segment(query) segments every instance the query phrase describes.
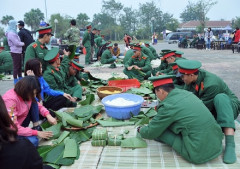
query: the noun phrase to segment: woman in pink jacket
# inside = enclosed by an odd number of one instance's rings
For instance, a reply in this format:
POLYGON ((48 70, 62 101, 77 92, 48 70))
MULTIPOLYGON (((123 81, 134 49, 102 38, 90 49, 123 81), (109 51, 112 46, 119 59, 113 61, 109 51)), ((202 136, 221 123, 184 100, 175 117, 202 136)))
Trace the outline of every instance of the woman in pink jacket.
POLYGON ((14 122, 18 129, 18 138, 25 138, 25 137, 31 141, 35 146, 38 146, 38 139, 37 137, 48 139, 48 138, 52 137, 52 132, 35 130, 36 126, 39 126, 39 113, 43 116, 47 118, 47 119, 51 124, 55 124, 57 123, 56 119, 51 116, 49 112, 46 108, 36 101, 35 97, 37 97, 39 101, 41 98, 40 93, 41 91, 38 80, 34 77, 32 76, 28 76, 23 78, 16 84, 14 89, 11 89, 8 91, 3 95, 3 99, 5 103, 8 110, 10 116, 14 122), (30 121, 34 122, 33 123, 33 128, 28 128, 30 121), (32 104, 33 102, 36 106, 36 102, 38 106, 37 110, 36 108, 32 108, 32 104))

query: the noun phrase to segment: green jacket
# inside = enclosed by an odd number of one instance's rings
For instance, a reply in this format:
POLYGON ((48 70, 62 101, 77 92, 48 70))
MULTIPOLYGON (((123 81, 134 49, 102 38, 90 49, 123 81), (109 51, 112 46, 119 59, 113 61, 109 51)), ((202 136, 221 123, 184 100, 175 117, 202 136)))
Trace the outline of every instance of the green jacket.
POLYGON ((80 40, 80 31, 76 26, 72 26, 71 28, 67 30, 67 32, 63 35, 68 39, 69 45, 74 45, 79 46, 80 40))
POLYGON ((124 65, 134 54, 134 53, 132 49, 129 49, 126 53, 124 58, 123 63, 124 65))
POLYGON ((154 59, 158 58, 157 52, 156 51, 154 47, 150 45, 148 48, 149 48, 152 53, 154 57, 154 59))
POLYGON ((11 71, 13 70, 13 63, 11 54, 7 51, 3 50, 2 51, 0 54, 0 73, 11 71))
POLYGON ((112 58, 112 54, 110 50, 108 49, 106 49, 103 53, 101 57, 101 63, 104 64, 110 64, 114 62, 115 60, 116 59, 112 58))
POLYGON ((150 61, 154 59, 155 57, 149 48, 145 47, 147 46, 142 46, 142 52, 150 58, 150 61))
POLYGON ((91 39, 90 33, 88 33, 87 29, 84 33, 84 34, 83 38, 82 43, 84 46, 85 47, 91 47, 91 41, 90 43, 91 39))
POLYGON ((44 72, 45 71, 48 64, 48 62, 44 61, 44 58, 48 51, 47 46, 46 48, 45 44, 41 44, 39 41, 38 39, 37 41, 32 43, 28 46, 26 50, 25 57, 24 66, 28 60, 34 58, 35 58, 39 59, 42 64, 42 68, 44 72))
POLYGON ((101 36, 96 38, 95 37, 94 41, 97 46, 97 47, 101 47, 102 45, 103 40, 101 36))
POLYGON ((150 71, 151 69, 151 67, 150 58, 145 55, 144 56, 142 52, 141 58, 140 60, 137 58, 135 58, 131 57, 125 64, 125 68, 127 68, 133 65, 137 65, 138 67, 142 68, 142 71, 145 72, 150 71))
POLYGON ((148 126, 145 126, 140 129, 140 133, 143 138, 150 139, 155 139, 159 141, 162 141, 171 146, 182 156, 187 160, 193 163, 199 164, 204 163, 219 156, 222 151, 222 137, 223 139, 222 131, 220 127, 204 104, 194 95, 190 92, 184 90, 178 89, 173 89, 168 95, 160 104, 158 108, 158 112, 156 116, 151 120, 148 126))
MULTIPOLYGON (((231 91, 223 80, 214 74, 211 73, 207 71, 199 69, 199 74, 196 82, 189 85, 185 85, 184 88, 185 89, 194 93, 198 98, 202 100, 205 105, 207 106, 210 111, 213 111, 214 107, 214 105, 213 100, 216 95, 222 93, 226 94, 230 99, 233 105, 235 105, 240 111, 240 102, 236 96, 236 95, 231 92, 233 91, 231 91)), ((238 114, 240 112, 234 112, 238 114)))

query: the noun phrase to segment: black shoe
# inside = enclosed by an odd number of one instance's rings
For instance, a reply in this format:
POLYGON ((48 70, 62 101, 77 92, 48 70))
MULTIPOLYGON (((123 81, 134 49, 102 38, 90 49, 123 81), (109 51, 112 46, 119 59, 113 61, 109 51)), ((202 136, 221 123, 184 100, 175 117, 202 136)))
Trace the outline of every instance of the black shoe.
POLYGON ((39 124, 38 126, 32 127, 33 130, 42 131, 42 129, 39 124))

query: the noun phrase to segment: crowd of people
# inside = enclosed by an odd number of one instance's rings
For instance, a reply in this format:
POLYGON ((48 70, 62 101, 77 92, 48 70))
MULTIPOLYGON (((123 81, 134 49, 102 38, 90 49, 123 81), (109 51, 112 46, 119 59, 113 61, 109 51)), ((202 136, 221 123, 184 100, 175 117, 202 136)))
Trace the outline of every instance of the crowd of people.
MULTIPOLYGON (((185 53, 178 51, 165 49, 158 55, 154 47, 149 42, 139 43, 131 43, 131 40, 126 33, 124 40, 129 49, 125 54, 123 61, 124 67, 123 71, 129 79, 148 80, 152 81, 154 88, 154 92, 161 102, 157 109, 158 113, 150 122, 147 126, 138 127, 137 130, 142 137, 148 139, 153 139, 168 144, 185 159, 196 164, 204 163, 219 156, 222 152, 222 145, 223 133, 225 137, 224 163, 231 164, 236 162, 235 143, 234 139, 235 129, 234 119, 236 119, 240 110, 240 102, 220 77, 202 69, 200 61, 188 60, 181 56, 185 53), (161 65, 156 68, 152 68, 151 61, 161 59, 161 65)), ((47 26, 41 27, 37 30, 39 35, 37 41, 32 41, 27 30, 24 30, 24 26, 23 22, 18 22, 19 27, 22 32, 21 35, 17 34, 16 27, 16 21, 10 21, 6 35, 11 54, 13 61, 14 73, 14 88, 6 92, 0 100, 0 158, 0 163, 10 167, 15 164, 9 164, 8 156, 4 156, 4 152, 8 152, 9 158, 13 150, 19 151, 23 148, 26 151, 31 151, 34 165, 42 166, 41 159, 34 148, 38 146, 38 137, 46 139, 52 137, 52 132, 46 131, 41 131, 40 120, 45 118, 51 124, 57 124, 54 111, 61 109, 63 107, 77 107, 77 102, 82 99, 83 89, 80 82, 84 73, 87 77, 91 74, 79 62, 79 49, 82 44, 86 50, 85 61, 85 65, 91 64, 95 56, 102 64, 113 64, 120 55, 120 50, 117 43, 113 44, 105 41, 98 28, 92 28, 90 24, 86 26, 86 30, 81 44, 77 37, 81 34, 76 28, 76 21, 72 19, 70 23, 71 27, 65 34, 69 41, 69 51, 64 49, 63 52, 56 48, 47 49, 46 44, 48 44, 53 35, 51 26, 47 26), (24 65, 24 77, 22 77, 22 54, 25 54, 24 65), (24 37, 29 37, 28 41, 24 41, 24 37), (26 139, 30 141, 32 145, 27 142, 26 139), (29 127, 31 121, 33 126, 29 127), (14 146, 10 146, 14 141, 14 146)), ((207 38, 211 38, 211 29, 208 30, 207 38)))

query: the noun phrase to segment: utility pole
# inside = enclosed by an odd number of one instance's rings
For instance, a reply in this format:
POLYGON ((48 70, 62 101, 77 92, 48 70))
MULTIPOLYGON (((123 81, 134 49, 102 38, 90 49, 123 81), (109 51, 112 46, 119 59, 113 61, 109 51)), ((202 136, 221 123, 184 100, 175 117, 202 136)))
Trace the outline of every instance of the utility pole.
POLYGON ((46 0, 45 1, 45 12, 46 18, 46 22, 48 22, 47 15, 47 7, 46 0))

